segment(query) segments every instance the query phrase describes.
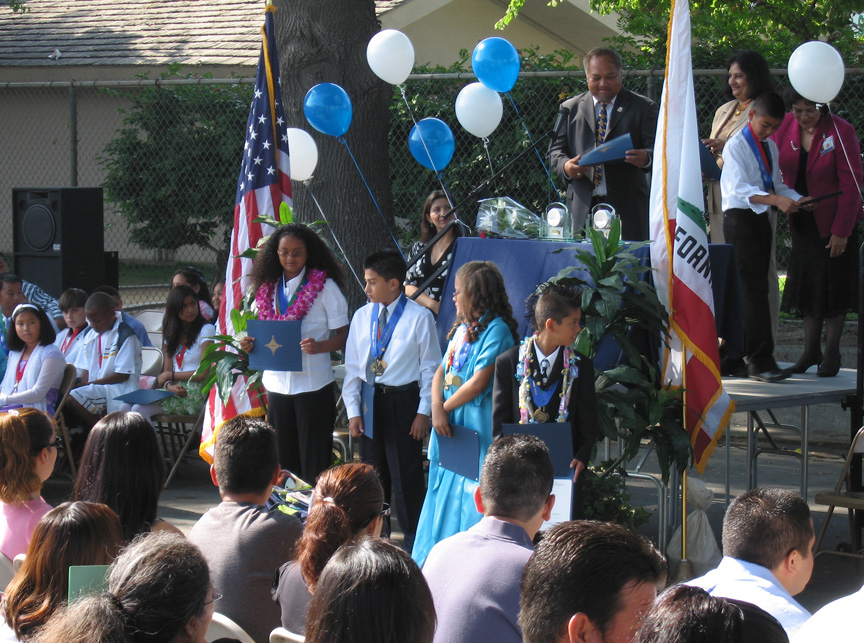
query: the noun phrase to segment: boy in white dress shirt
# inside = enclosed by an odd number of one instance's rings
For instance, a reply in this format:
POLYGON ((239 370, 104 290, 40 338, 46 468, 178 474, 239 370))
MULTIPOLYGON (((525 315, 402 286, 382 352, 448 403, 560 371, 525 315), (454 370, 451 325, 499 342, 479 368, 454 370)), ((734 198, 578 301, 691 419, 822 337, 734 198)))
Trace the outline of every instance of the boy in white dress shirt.
POLYGON ((422 446, 430 427, 432 378, 442 357, 431 312, 405 296, 403 289, 406 267, 404 259, 397 252, 375 252, 364 260, 366 291, 369 303, 354 313, 346 346, 345 375, 342 393, 352 436, 360 439, 360 457, 377 468, 387 500, 395 492, 394 504, 397 518, 405 536, 404 549, 411 551, 425 492, 422 446), (361 410, 363 405, 362 390, 364 382, 374 387, 373 437, 368 437, 361 410))
POLYGON ((71 391, 67 404, 88 430, 105 414, 120 410, 121 403, 113 398, 137 390, 142 366, 142 350, 140 342, 130 327, 121 320, 120 313, 115 313, 113 299, 105 293, 94 293, 87 299, 85 307, 86 318, 91 328, 75 364, 76 368, 82 369, 81 382, 71 391))
POLYGON ((785 115, 785 106, 780 96, 773 92, 764 92, 753 103, 749 113, 749 124, 729 140, 723 150, 724 165, 721 177, 722 206, 724 213, 724 237, 734 246, 737 271, 741 287, 746 340, 745 355, 749 378, 772 383, 788 377, 789 373, 779 369, 773 355, 774 344, 768 294, 769 289, 768 278, 772 238, 773 234, 768 216, 770 207, 776 207, 786 213, 795 212, 810 197, 804 197, 785 185, 779 167, 777 146, 769 137, 779 128, 785 115))

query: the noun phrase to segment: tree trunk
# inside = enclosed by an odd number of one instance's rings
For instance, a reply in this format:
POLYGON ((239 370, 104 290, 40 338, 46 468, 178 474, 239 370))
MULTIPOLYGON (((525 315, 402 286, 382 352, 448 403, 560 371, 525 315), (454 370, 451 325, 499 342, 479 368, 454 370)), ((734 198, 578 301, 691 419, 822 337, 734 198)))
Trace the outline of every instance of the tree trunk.
MULTIPOLYGON (((349 95, 353 109, 352 121, 345 138, 390 226, 394 231, 388 154, 389 105, 393 97, 392 88, 374 75, 365 59, 368 40, 380 29, 373 0, 275 0, 278 10, 275 15, 281 70, 281 86, 288 125, 309 131, 318 145, 319 160, 312 182, 312 189, 354 269, 362 280, 362 262, 368 253, 382 249, 394 249, 394 243, 345 146, 332 137, 316 131, 308 124, 303 113, 303 100, 308 90, 318 83, 329 82, 340 85, 349 95)), ((292 182, 295 213, 299 221, 310 222, 322 219, 307 189, 302 183, 292 182)), ((348 269, 346 294, 352 309, 366 302, 366 298, 348 269)), ((332 242, 329 232, 324 231, 324 237, 332 242)))

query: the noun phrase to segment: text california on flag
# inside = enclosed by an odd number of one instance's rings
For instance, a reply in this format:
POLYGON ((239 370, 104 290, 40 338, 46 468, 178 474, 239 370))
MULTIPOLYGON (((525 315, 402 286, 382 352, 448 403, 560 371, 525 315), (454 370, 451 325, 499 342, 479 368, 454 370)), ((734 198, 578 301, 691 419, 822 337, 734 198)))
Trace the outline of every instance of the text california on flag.
POLYGON ((729 422, 735 406, 722 388, 707 235, 703 216, 704 206, 698 145, 699 141, 690 51, 689 0, 672 0, 667 45, 667 64, 655 145, 651 192, 651 255, 658 295, 669 315, 670 344, 663 354, 664 383, 674 387, 684 387, 685 426, 693 446, 697 470, 701 473, 729 422))
MULTIPOLYGON (((273 231, 254 220, 263 214, 277 219, 280 203, 292 204, 289 169, 287 125, 284 115, 279 84, 279 66, 273 16, 276 7, 268 5, 265 9, 265 22, 261 29, 263 38, 256 76, 256 81, 246 129, 246 135, 236 195, 230 257, 226 269, 225 282, 226 286, 220 308, 220 333, 234 335, 234 329, 228 312, 239 306, 248 284, 247 280, 252 264, 252 259, 239 256, 247 249, 256 247, 262 237, 273 231)), ((217 433, 223 423, 238 415, 264 415, 261 397, 264 391, 247 391, 245 379, 240 377, 234 385, 228 403, 223 405, 214 385, 210 391, 206 407, 199 455, 210 463, 217 433)))

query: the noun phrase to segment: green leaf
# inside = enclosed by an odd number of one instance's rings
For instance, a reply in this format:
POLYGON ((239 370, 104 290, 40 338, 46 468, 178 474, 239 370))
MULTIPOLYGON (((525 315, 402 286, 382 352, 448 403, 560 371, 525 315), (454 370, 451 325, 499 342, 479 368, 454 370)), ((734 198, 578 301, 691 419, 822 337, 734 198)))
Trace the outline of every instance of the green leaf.
POLYGON ((284 201, 280 203, 279 212, 280 221, 282 225, 294 223, 294 218, 292 208, 284 201))

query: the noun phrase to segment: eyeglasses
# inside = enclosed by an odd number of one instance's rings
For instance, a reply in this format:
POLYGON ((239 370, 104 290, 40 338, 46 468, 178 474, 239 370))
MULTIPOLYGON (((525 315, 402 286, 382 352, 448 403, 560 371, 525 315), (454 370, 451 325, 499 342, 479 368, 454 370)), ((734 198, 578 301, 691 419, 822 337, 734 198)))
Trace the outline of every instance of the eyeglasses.
POLYGON ((204 604, 204 606, 214 603, 222 598, 223 596, 219 591, 212 587, 210 591, 211 596, 204 604))
POLYGON ((305 252, 299 251, 290 252, 286 251, 277 251, 277 255, 281 258, 284 259, 289 257, 297 259, 297 258, 301 258, 305 256, 305 252))
POLYGON ((54 441, 43 446, 38 449, 40 452, 42 448, 49 448, 53 447, 59 450, 64 449, 65 445, 63 439, 59 436, 55 436, 54 441))
POLYGON ((382 509, 379 513, 379 516, 383 517, 387 517, 391 515, 391 508, 389 504, 387 503, 383 503, 382 509))
POLYGON ((799 109, 793 107, 791 111, 795 117, 805 116, 812 116, 818 113, 819 109, 815 107, 810 107, 803 109, 799 109))

